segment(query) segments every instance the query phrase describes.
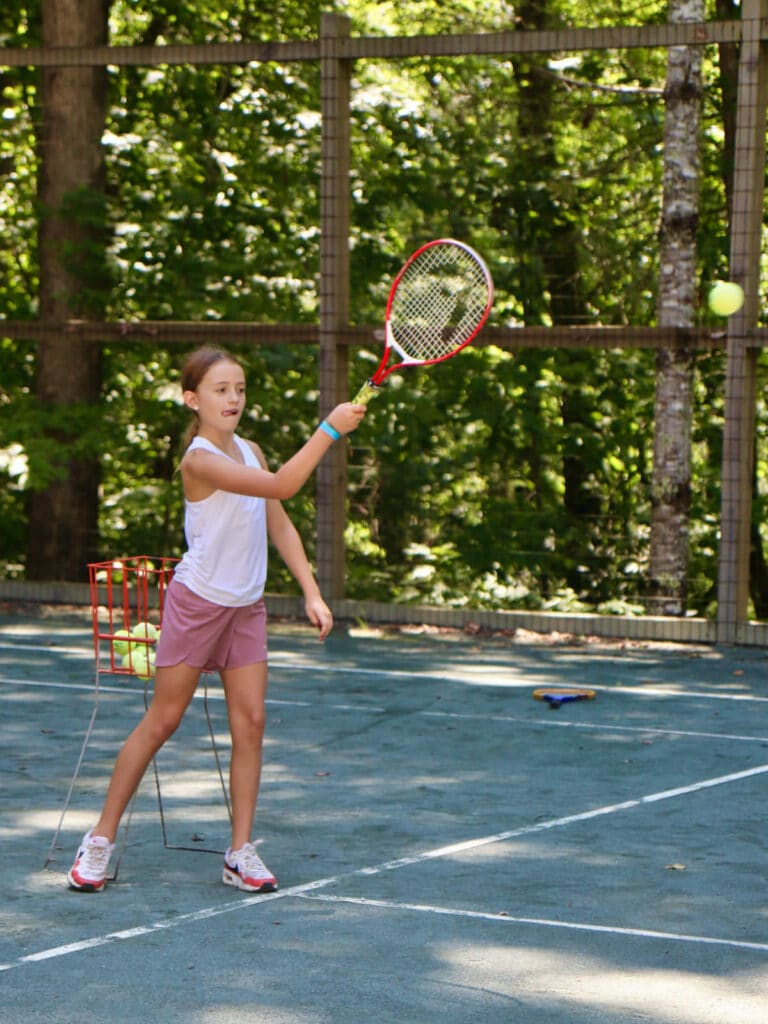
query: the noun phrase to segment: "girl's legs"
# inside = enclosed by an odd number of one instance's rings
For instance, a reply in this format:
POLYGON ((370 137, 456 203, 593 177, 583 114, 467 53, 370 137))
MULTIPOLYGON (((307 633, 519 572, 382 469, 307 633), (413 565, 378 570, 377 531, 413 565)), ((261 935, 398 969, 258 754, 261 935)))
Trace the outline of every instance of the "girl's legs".
POLYGON ((176 731, 193 696, 202 670, 182 663, 171 667, 157 668, 152 700, 142 720, 127 738, 117 757, 99 821, 91 831, 91 835, 104 837, 112 843, 115 839, 123 813, 140 782, 152 758, 169 737, 176 731))
POLYGON ((263 740, 266 717, 265 705, 268 674, 267 662, 263 661, 235 669, 223 670, 221 674, 225 691, 232 744, 230 771, 230 791, 232 810, 232 850, 238 850, 251 841, 253 824, 261 777, 263 740))

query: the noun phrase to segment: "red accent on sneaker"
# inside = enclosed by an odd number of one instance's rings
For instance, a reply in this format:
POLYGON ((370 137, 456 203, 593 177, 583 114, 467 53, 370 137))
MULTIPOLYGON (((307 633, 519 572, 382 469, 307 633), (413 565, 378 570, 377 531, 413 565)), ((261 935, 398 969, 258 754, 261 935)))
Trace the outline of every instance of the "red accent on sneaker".
POLYGON ((114 849, 114 844, 104 837, 94 836, 89 832, 82 840, 74 863, 67 876, 70 887, 79 891, 88 892, 101 892, 105 886, 109 860, 114 849))
POLYGON ((257 842, 252 842, 235 851, 229 849, 225 855, 223 878, 224 883, 245 891, 258 892, 269 892, 277 890, 277 881, 256 852, 257 842))

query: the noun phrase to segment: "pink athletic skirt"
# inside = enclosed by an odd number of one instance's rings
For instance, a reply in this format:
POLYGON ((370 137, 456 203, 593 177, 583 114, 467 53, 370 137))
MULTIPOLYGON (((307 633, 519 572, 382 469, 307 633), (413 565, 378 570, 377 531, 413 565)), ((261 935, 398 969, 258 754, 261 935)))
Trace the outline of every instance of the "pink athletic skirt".
POLYGON ((161 633, 156 650, 156 666, 167 667, 183 663, 209 671, 238 668, 267 660, 266 611, 263 599, 245 607, 226 607, 204 600, 178 581, 172 580, 168 588, 163 615, 161 633))

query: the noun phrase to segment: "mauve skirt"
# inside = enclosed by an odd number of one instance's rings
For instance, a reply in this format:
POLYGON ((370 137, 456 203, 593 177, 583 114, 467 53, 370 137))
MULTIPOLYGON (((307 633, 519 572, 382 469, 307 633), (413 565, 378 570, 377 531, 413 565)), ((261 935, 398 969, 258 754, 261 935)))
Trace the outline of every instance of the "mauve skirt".
POLYGON ((226 607, 204 600, 178 581, 172 580, 168 588, 163 615, 161 633, 156 650, 156 667, 168 667, 183 663, 209 671, 232 669, 267 660, 266 611, 263 599, 245 607, 226 607))

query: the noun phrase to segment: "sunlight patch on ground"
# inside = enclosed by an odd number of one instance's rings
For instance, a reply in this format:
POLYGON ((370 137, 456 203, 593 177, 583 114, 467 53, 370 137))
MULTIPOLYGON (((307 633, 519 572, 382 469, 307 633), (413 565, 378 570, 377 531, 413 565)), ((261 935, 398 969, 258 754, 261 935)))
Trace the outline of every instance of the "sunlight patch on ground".
POLYGON ((722 1024, 724 1019, 746 1023, 764 1021, 768 995, 768 975, 758 970, 742 972, 732 978, 712 977, 702 972, 654 968, 634 967, 617 953, 618 967, 607 957, 603 959, 561 951, 486 944, 472 946, 462 942, 461 946, 446 943, 433 949, 434 956, 442 961, 448 979, 462 980, 466 978, 467 963, 471 961, 478 988, 499 991, 499 979, 504 978, 504 993, 527 992, 527 999, 540 1007, 549 1004, 560 1009, 566 1004, 581 1016, 585 1010, 638 1014, 645 1021, 661 1024, 722 1024))

